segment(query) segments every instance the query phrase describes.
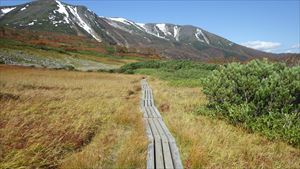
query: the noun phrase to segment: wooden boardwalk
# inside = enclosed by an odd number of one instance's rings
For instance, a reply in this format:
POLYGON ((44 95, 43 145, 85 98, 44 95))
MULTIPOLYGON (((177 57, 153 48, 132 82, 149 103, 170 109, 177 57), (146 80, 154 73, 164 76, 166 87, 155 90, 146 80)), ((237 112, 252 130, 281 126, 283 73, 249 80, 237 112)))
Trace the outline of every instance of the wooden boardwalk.
POLYGON ((147 83, 145 79, 141 80, 142 89, 141 110, 144 116, 144 120, 149 143, 148 147, 147 162, 147 169, 181 169, 183 168, 180 157, 179 152, 175 140, 171 134, 163 121, 161 116, 158 110, 154 104, 153 94, 151 89, 147 83))

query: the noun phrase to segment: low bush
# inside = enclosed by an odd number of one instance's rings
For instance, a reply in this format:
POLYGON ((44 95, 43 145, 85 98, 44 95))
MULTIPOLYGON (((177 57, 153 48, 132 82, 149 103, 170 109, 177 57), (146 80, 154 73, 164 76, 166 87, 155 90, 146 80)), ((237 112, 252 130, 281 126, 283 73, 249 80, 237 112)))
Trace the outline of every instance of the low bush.
POLYGON ((234 63, 221 67, 213 72, 204 82, 204 92, 207 96, 210 102, 209 105, 217 110, 217 115, 224 117, 234 124, 242 125, 252 131, 258 131, 272 139, 281 139, 285 140, 289 143, 295 145, 300 146, 300 66, 288 67, 283 64, 277 63, 271 63, 266 60, 261 61, 255 60, 245 64, 234 63))
POLYGON ((189 61, 174 60, 166 61, 161 61, 155 60, 157 61, 150 61, 138 62, 127 64, 123 66, 119 69, 119 72, 131 74, 136 73, 141 74, 152 75, 157 77, 161 79, 169 81, 171 85, 178 86, 184 86, 193 87, 201 85, 204 78, 206 78, 213 70, 217 68, 217 65, 203 63, 199 62, 189 61))

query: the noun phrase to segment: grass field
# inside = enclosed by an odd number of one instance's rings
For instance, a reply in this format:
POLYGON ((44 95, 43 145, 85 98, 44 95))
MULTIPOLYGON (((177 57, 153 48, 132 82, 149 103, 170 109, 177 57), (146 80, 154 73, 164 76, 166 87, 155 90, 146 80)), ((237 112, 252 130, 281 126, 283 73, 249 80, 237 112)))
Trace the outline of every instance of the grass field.
POLYGON ((6 169, 13 168, 144 168, 146 159, 147 141, 144 132, 141 113, 139 111, 139 106, 140 76, 134 75, 121 75, 117 74, 77 72, 58 70, 37 69, 11 66, 4 65, 0 65, 0 111, 0 168, 6 169))
MULTIPOLYGON (((140 90, 140 83, 141 75, 132 75, 89 72, 79 72, 18 67, 14 66, 0 65, 0 106, 1 110, 0 129, 0 168, 105 168, 144 168, 146 163, 147 141, 145 136, 141 113, 139 112, 140 90)), ((208 111, 205 107, 207 100, 200 87, 186 86, 189 81, 179 84, 168 81, 163 81, 152 75, 147 78, 150 85, 154 92, 155 105, 159 108, 164 120, 175 138, 180 151, 182 160, 185 168, 279 168, 300 168, 300 150, 280 141, 271 141, 258 134, 249 133, 240 127, 231 125, 222 120, 201 115, 208 111)), ((178 81, 185 79, 179 77, 178 81)))
MULTIPOLYGON (((263 136, 249 133, 241 128, 233 126, 221 120, 200 115, 198 111, 207 111, 205 107, 207 100, 199 87, 195 88, 170 86, 168 82, 159 80, 150 77, 149 84, 153 88, 155 103, 160 110, 165 122, 176 139, 181 155, 183 162, 185 168, 251 168, 255 169, 260 168, 298 169, 300 165, 300 150, 293 147, 282 142, 276 141, 269 141, 263 136)), ((205 112, 201 112, 200 114, 205 114, 205 112)))

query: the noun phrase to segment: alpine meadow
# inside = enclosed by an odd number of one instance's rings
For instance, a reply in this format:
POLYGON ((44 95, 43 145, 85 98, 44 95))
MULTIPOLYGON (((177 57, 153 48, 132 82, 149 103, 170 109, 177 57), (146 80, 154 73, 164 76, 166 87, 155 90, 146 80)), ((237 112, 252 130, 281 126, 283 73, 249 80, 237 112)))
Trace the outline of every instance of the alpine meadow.
POLYGON ((172 169, 221 169, 243 168, 256 169, 300 169, 300 48, 299 44, 300 12, 299 1, 172 1, 124 1, 18 0, 4 1, 0 4, 0 169, 7 169, 172 169))

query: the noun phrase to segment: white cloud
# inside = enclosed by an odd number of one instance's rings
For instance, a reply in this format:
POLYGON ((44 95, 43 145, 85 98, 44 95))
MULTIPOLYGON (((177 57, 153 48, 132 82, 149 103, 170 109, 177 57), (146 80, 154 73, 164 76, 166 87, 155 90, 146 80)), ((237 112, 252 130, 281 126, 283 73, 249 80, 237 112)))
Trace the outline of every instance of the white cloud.
POLYGON ((285 53, 300 53, 300 44, 296 44, 294 45, 293 45, 288 49, 283 52, 285 53))
POLYGON ((259 50, 263 50, 269 52, 281 46, 281 44, 277 42, 272 42, 262 41, 256 40, 258 41, 250 41, 242 43, 242 45, 246 46, 247 47, 259 50))
POLYGON ((283 52, 285 53, 292 53, 294 51, 290 50, 286 50, 286 51, 283 52))
POLYGON ((298 44, 296 44, 291 47, 292 48, 300 48, 300 43, 298 44))

